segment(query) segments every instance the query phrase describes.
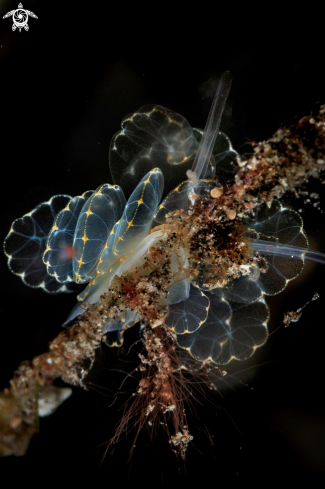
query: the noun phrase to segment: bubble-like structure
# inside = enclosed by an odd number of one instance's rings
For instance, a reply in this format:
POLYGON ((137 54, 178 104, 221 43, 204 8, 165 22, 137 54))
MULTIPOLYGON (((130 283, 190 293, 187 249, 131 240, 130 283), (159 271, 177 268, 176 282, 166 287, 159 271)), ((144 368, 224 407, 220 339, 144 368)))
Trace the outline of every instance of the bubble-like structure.
POLYGON ((103 252, 100 256, 100 261, 97 268, 97 274, 103 274, 108 270, 117 257, 126 258, 131 251, 135 249, 137 243, 142 241, 148 234, 151 228, 152 222, 161 198, 164 186, 164 178, 160 168, 155 168, 145 175, 132 193, 126 204, 120 221, 116 222, 115 226, 105 245, 103 252))
POLYGON ((59 283, 65 283, 74 281, 73 262, 74 252, 73 247, 74 235, 80 213, 84 205, 92 195, 94 191, 87 191, 81 196, 74 197, 67 203, 66 207, 59 212, 49 233, 46 242, 46 248, 42 258, 47 268, 48 274, 55 278, 59 283))
MULTIPOLYGON (((308 248, 308 240, 303 230, 303 224, 301 216, 293 210, 285 207, 278 201, 274 200, 271 206, 261 205, 257 210, 252 220, 248 225, 248 235, 253 238, 274 243, 281 243, 281 245, 289 245, 295 247, 308 248)), ((268 295, 274 295, 280 293, 286 286, 289 281, 295 278, 301 273, 304 263, 304 255, 288 258, 287 256, 264 254, 262 250, 258 259, 257 264, 261 272, 257 281, 262 291, 268 295)))
POLYGON ((187 333, 192 333, 199 329, 206 321, 208 317, 210 308, 210 302, 206 294, 205 294, 199 289, 191 285, 189 296, 186 301, 182 301, 175 303, 172 299, 168 314, 166 318, 166 325, 178 335, 183 335, 187 333))
POLYGON ((4 251, 8 259, 8 266, 13 273, 19 276, 26 285, 35 288, 41 288, 45 291, 50 293, 71 292, 76 288, 61 283, 47 273, 46 265, 43 262, 43 257, 46 247, 46 241, 54 223, 57 215, 68 203, 72 198, 67 195, 55 195, 47 202, 43 202, 30 212, 13 222, 10 230, 4 242, 4 251))
POLYGON ((177 334, 177 342, 180 347, 185 349, 197 360, 201 362, 212 362, 221 365, 226 364, 233 360, 245 360, 251 357, 256 349, 261 346, 266 342, 268 335, 267 323, 269 316, 268 307, 263 298, 252 303, 238 303, 226 300, 221 294, 217 296, 211 293, 205 292, 210 302, 210 307, 208 316, 206 320, 198 330, 191 334, 177 334))
MULTIPOLYGON (((159 167, 163 173, 165 182, 164 193, 165 196, 185 180, 186 171, 192 168, 203 134, 202 130, 191 127, 187 120, 178 113, 158 105, 149 105, 141 108, 133 114, 123 119, 121 130, 115 134, 110 145, 109 156, 110 171, 114 182, 122 187, 127 195, 131 194, 135 186, 146 173, 155 167, 159 167)), ((239 155, 234 150, 228 137, 224 133, 219 132, 213 147, 212 154, 204 178, 232 179, 235 171, 238 167, 237 162, 239 155)))
POLYGON ((116 185, 104 184, 99 187, 85 203, 80 213, 76 226, 73 239, 73 247, 74 253, 73 260, 74 280, 78 283, 84 283, 94 278, 99 258, 102 254, 103 249, 114 225, 120 218, 124 210, 126 201, 122 189, 116 185))

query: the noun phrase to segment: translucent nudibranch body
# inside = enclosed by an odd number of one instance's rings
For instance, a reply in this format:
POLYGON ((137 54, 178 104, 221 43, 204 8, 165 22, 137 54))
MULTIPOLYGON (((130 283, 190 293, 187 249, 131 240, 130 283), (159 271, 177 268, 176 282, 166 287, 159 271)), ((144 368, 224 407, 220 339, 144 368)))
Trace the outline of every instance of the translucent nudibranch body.
MULTIPOLYGON (((21 364, 8 388, 0 396, 0 454, 17 454, 17 445, 13 426, 19 422, 28 429, 19 432, 26 448, 32 435, 35 416, 49 414, 70 394, 52 386, 56 377, 81 388, 95 360, 95 351, 104 340, 109 346, 121 346, 125 330, 139 322, 143 348, 139 368, 141 379, 133 398, 134 403, 124 417, 111 442, 116 442, 131 418, 140 415, 136 420, 138 433, 145 423, 152 427, 172 425, 174 432, 168 439, 172 449, 183 457, 190 439, 183 402, 192 393, 181 389, 174 379, 184 370, 209 372, 211 367, 249 358, 267 340, 269 312, 264 296, 277 294, 302 271, 305 258, 325 264, 324 254, 310 251, 300 215, 278 201, 286 191, 298 193, 309 176, 320 177, 325 159, 325 106, 316 118, 305 117, 289 128, 282 127, 271 139, 254 147, 254 156, 242 161, 226 135, 218 131, 231 80, 228 72, 222 78, 204 131, 193 129, 182 116, 160 106, 145 106, 122 121, 122 129, 112 138, 109 159, 114 185, 104 184, 77 197, 57 195, 13 223, 3 245, 10 269, 28 285, 53 293, 72 291, 75 282, 87 284, 66 323, 74 322, 51 342, 49 351, 21 364), (38 409, 48 398, 55 398, 49 409, 38 409), (35 402, 35 391, 40 395, 40 404, 35 402), (13 437, 2 436, 9 431, 13 437)), ((287 321, 297 320, 297 315, 287 315, 287 321)))
POLYGON ((242 360, 249 357, 267 338, 268 309, 263 296, 277 294, 302 271, 305 257, 324 262, 323 256, 310 253, 301 218, 295 211, 285 208, 274 198, 269 201, 253 199, 249 205, 242 199, 244 186, 240 191, 236 179, 242 165, 227 136, 219 131, 220 122, 231 84, 231 75, 225 72, 221 79, 204 132, 192 128, 182 116, 160 106, 146 106, 122 121, 122 129, 112 139, 109 156, 114 185, 102 184, 95 192, 88 191, 78 197, 56 196, 14 223, 4 243, 11 270, 22 278, 26 284, 50 292, 70 291, 72 283, 88 283, 67 320, 67 324, 83 313, 89 304, 96 304, 116 286, 125 299, 123 307, 114 298, 114 313, 108 313, 102 324, 102 334, 118 333, 121 344, 124 330, 139 321, 147 323, 143 307, 145 301, 139 298, 139 290, 158 310, 150 313, 153 322, 162 320, 175 333, 178 345, 202 362, 227 363, 233 359, 242 360), (131 195, 127 201, 118 182, 131 195), (165 183, 169 193, 161 203, 165 183), (119 280, 123 276, 127 283, 125 291, 119 280))

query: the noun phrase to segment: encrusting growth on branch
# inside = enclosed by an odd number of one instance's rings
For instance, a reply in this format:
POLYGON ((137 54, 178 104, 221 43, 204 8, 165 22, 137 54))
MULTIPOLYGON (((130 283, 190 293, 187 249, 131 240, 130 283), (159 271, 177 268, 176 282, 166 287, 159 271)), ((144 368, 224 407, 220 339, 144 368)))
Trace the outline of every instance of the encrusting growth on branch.
MULTIPOLYGON (((325 167, 325 106, 316 118, 304 117, 296 124, 288 128, 282 127, 269 141, 254 144, 254 155, 246 161, 241 161, 234 184, 222 187, 218 182, 210 195, 197 198, 188 211, 178 210, 167 215, 166 223, 161 226, 162 236, 132 268, 119 277, 114 277, 107 292, 93 305, 85 304, 86 311, 68 328, 63 331, 50 343, 48 352, 20 365, 8 387, 0 395, 0 455, 22 455, 26 452, 33 434, 37 431, 38 415, 48 415, 71 394, 69 389, 61 390, 53 385, 54 379, 61 378, 68 384, 84 387, 84 380, 94 363, 96 350, 104 338, 105 326, 111 319, 123 319, 126 310, 136 310, 138 319, 144 324, 143 337, 144 350, 140 357, 139 369, 142 376, 128 416, 138 423, 139 430, 147 422, 150 427, 155 423, 170 424, 174 432, 169 439, 172 448, 183 457, 192 438, 188 430, 182 401, 174 377, 175 335, 165 324, 166 308, 164 301, 171 286, 184 278, 219 287, 225 285, 231 276, 239 276, 243 268, 239 265, 251 263, 251 249, 242 220, 245 214, 264 202, 268 203, 289 191, 298 196, 310 176, 318 178, 325 167), (175 255, 180 262, 176 270, 170 266, 175 255), (140 405, 142 410, 141 419, 136 420, 140 405)), ((123 428, 123 424, 117 430, 113 438, 114 442, 118 440, 123 428)))
POLYGON ((319 178, 325 167, 325 157, 324 153, 325 145, 325 106, 321 106, 318 117, 306 116, 290 127, 281 127, 268 141, 253 144, 255 154, 247 161, 241 163, 242 167, 236 175, 235 184, 231 189, 239 202, 247 198, 247 194, 253 194, 248 196, 251 201, 259 203, 264 202, 270 202, 275 198, 281 198, 286 192, 291 192, 297 197, 305 195, 303 188, 310 177, 319 178))
POLYGON ((37 428, 37 420, 38 414, 43 415, 51 414, 61 402, 71 395, 71 389, 60 389, 52 385, 55 379, 60 378, 69 384, 83 387, 83 380, 94 362, 95 352, 101 341, 101 331, 96 322, 96 306, 92 314, 87 315, 77 323, 64 330, 50 343, 48 352, 38 356, 32 360, 23 362, 16 371, 13 378, 10 382, 11 386, 0 393, 0 455, 23 455, 27 450, 30 440, 37 428))

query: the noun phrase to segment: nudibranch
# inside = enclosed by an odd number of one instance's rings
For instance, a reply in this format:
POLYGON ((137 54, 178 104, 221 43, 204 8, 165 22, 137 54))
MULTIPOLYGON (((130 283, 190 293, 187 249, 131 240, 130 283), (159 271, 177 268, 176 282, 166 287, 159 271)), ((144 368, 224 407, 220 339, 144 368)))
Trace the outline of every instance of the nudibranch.
MULTIPOLYGON (((197 368, 213 365, 218 366, 247 359, 267 340, 269 312, 264 296, 277 294, 302 271, 305 258, 324 263, 324 254, 309 251, 301 215, 280 203, 281 196, 288 191, 297 192, 310 175, 319 177, 324 167, 325 127, 324 107, 316 119, 303 118, 295 126, 280 129, 272 139, 256 146, 254 156, 245 161, 234 150, 228 137, 218 129, 231 85, 231 74, 227 72, 222 75, 204 131, 192 128, 182 116, 160 106, 146 106, 122 120, 122 128, 112 139, 109 154, 110 167, 114 184, 102 184, 95 190, 76 197, 57 195, 13 223, 4 245, 10 269, 28 285, 53 293, 73 291, 74 283, 88 284, 65 323, 66 327, 50 345, 49 351, 20 366, 11 382, 11 387, 1 394, 1 405, 11 405, 10 413, 0 409, 0 425, 3 434, 0 440, 0 451, 3 455, 18 452, 12 440, 23 439, 19 454, 24 453, 35 428, 36 416, 50 414, 68 395, 52 385, 54 379, 60 377, 68 383, 82 386, 95 358, 95 350, 103 340, 111 347, 122 345, 125 331, 140 322, 144 351, 139 356, 141 379, 133 401, 142 405, 138 426, 153 425, 163 419, 174 451, 184 457, 191 436, 187 425, 182 396, 178 395, 177 376, 196 362, 197 368), (293 153, 289 145, 293 140, 296 148, 293 153), (46 409, 39 408, 51 397, 46 409), (40 399, 35 401, 35 385, 40 399), (167 194, 161 202, 165 186, 167 194)), ((123 428, 123 421, 112 439, 116 441, 123 428)))

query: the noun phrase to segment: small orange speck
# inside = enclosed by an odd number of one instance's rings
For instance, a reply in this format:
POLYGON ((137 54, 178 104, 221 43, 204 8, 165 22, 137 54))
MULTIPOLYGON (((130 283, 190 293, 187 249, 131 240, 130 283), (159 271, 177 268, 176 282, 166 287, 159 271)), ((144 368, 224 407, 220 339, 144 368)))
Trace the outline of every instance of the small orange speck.
POLYGON ((232 220, 235 219, 236 215, 236 211, 233 209, 228 209, 227 211, 226 209, 226 214, 228 218, 228 219, 232 220))
POLYGON ((213 189, 212 189, 210 193, 211 193, 211 197, 216 199, 219 198, 220 198, 223 193, 223 189, 221 188, 215 188, 213 189))

